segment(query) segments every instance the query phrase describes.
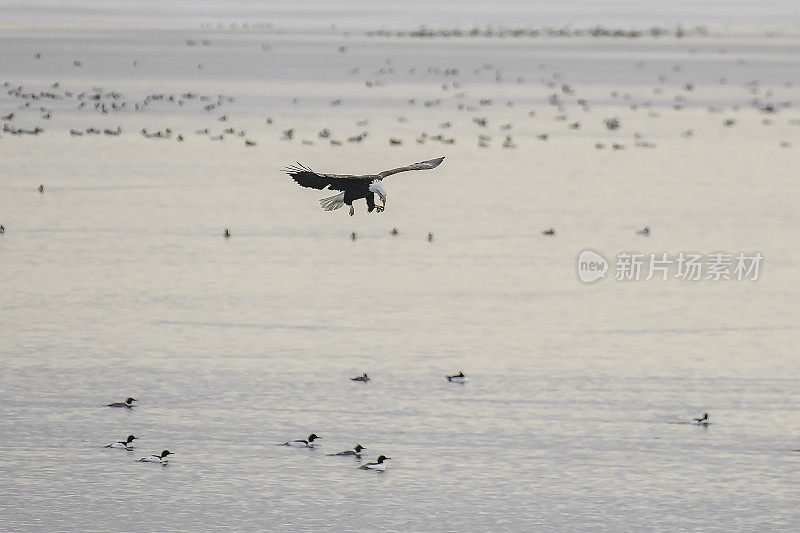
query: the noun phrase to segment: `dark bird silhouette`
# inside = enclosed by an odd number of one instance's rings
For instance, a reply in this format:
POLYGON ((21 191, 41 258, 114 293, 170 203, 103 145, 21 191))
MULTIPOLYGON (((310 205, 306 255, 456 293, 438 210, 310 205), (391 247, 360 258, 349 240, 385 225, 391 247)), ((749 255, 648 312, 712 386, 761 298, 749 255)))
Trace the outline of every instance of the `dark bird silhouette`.
POLYGON ((118 441, 114 443, 109 444, 104 447, 108 448, 122 448, 128 451, 132 451, 133 447, 133 440, 139 439, 132 434, 127 437, 127 439, 123 441, 118 441))
POLYGON ((358 443, 352 450, 347 450, 336 453, 326 454, 329 456, 354 456, 360 458, 362 450, 367 449, 358 443))
POLYGON ((276 444, 279 446, 286 446, 306 448, 313 448, 318 445, 313 442, 317 439, 323 438, 312 433, 305 439, 299 439, 282 443, 276 444))
POLYGON ((298 163, 282 170, 301 186, 321 190, 326 189, 342 191, 335 195, 320 200, 321 207, 328 212, 346 205, 350 206, 350 215, 354 215, 353 201, 363 198, 367 201, 368 213, 373 211, 382 212, 385 208, 387 192, 383 185, 382 180, 390 175, 413 170, 428 170, 438 167, 445 157, 438 158, 372 174, 362 175, 343 175, 318 173, 298 163), (374 198, 377 192, 383 205, 376 206, 374 198))
POLYGON ((133 407, 133 402, 137 401, 134 398, 130 397, 123 402, 116 402, 108 404, 106 406, 118 408, 127 408, 129 409, 133 407))

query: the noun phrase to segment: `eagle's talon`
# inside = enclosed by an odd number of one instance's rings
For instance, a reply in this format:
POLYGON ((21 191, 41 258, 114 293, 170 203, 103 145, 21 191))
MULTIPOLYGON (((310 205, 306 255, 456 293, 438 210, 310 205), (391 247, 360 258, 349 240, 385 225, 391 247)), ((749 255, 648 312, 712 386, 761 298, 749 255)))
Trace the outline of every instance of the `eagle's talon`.
POLYGON ((350 216, 353 216, 355 211, 353 206, 351 204, 350 209, 350 213, 349 211, 350 216))
POLYGON ((377 213, 380 213, 384 211, 385 209, 384 207, 380 206, 376 206, 376 209, 377 213))

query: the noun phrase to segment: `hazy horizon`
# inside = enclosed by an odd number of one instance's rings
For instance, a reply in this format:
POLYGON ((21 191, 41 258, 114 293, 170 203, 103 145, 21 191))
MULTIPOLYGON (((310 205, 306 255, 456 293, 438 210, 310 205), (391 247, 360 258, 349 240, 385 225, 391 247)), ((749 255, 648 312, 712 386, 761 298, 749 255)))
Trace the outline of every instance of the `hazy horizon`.
POLYGON ((350 0, 333 3, 322 0, 303 0, 288 3, 253 0, 207 0, 201 1, 179 0, 147 0, 135 2, 120 0, 0 0, 0 10, 4 15, 4 23, 80 22, 91 23, 121 21, 127 24, 178 24, 262 22, 295 27, 328 27, 332 24, 355 28, 374 26, 401 28, 428 25, 506 24, 515 25, 592 25, 601 24, 631 27, 646 25, 667 25, 776 24, 782 26, 796 26, 800 21, 800 7, 793 0, 767 0, 755 3, 748 0, 696 2, 689 0, 669 2, 622 0, 605 1, 579 0, 556 2, 549 0, 502 0, 490 3, 474 1, 445 0, 433 3, 419 0, 411 0, 400 3, 384 1, 350 0))

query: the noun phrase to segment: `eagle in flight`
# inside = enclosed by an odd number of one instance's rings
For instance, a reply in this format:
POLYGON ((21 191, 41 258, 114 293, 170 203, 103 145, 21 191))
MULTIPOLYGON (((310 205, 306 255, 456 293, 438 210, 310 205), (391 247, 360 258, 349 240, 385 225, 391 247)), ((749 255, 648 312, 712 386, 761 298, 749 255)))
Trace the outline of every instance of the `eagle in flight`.
POLYGON ((385 209, 387 193, 382 182, 383 179, 391 175, 412 170, 429 170, 435 168, 443 161, 444 157, 429 160, 369 175, 345 175, 317 173, 299 163, 287 167, 282 170, 301 186, 320 190, 325 189, 341 191, 335 195, 320 200, 321 207, 326 211, 336 210, 344 205, 350 206, 350 215, 354 215, 353 201, 363 198, 367 201, 368 212, 376 211, 380 213, 385 209), (379 195, 382 205, 376 207, 374 193, 379 195))

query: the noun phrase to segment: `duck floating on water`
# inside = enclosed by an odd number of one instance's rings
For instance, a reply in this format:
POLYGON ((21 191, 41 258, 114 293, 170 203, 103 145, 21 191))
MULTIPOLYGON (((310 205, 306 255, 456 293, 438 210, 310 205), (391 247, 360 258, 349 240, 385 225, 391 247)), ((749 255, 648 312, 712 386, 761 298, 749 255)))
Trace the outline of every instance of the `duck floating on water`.
POLYGON ((699 425, 706 425, 710 422, 708 422, 709 417, 707 412, 705 412, 702 417, 692 419, 692 421, 699 425))
POLYGON ((133 407, 133 403, 137 400, 131 397, 129 397, 123 402, 115 402, 113 403, 107 404, 105 405, 109 407, 120 408, 127 408, 129 409, 133 407))
POLYGON ((312 433, 305 439, 299 439, 278 444, 280 446, 287 446, 303 448, 314 448, 318 444, 314 444, 314 440, 322 438, 314 433, 312 433))
POLYGON ((333 456, 354 456, 360 458, 362 450, 367 449, 358 443, 352 450, 346 450, 336 453, 328 454, 326 455, 333 456))
POLYGON ((445 376, 447 377, 446 378, 449 382, 462 383, 466 383, 470 379, 464 375, 463 371, 460 371, 458 374, 445 376))
POLYGON ((127 438, 125 441, 118 441, 114 443, 109 444, 104 447, 108 448, 121 448, 129 451, 133 451, 133 446, 132 441, 138 438, 131 434, 127 438))
POLYGON ((359 469, 366 470, 370 470, 385 471, 386 467, 384 461, 392 459, 383 455, 379 455, 376 462, 370 462, 363 465, 359 467, 359 469))
POLYGON ((168 462, 167 456, 174 453, 164 449, 160 455, 153 454, 139 459, 139 462, 146 462, 161 463, 163 464, 168 462))
POLYGON ((364 372, 363 375, 351 378, 350 379, 351 381, 362 382, 367 382, 371 380, 368 376, 366 372, 364 372))

